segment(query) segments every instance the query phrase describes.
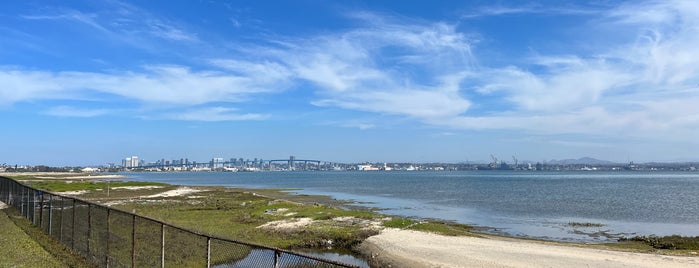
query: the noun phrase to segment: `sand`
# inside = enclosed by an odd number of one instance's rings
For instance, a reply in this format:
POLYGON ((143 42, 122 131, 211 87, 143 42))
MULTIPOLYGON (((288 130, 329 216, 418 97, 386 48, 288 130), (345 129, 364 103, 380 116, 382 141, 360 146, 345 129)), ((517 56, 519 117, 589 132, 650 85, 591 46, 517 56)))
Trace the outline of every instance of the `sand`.
POLYGON ((66 196, 75 196, 84 194, 90 192, 87 190, 78 190, 74 191, 71 191, 57 192, 57 194, 65 195, 66 196))
POLYGON ((269 222, 259 226, 257 228, 269 229, 280 230, 293 230, 302 228, 311 225, 314 221, 310 218, 297 218, 293 219, 289 219, 269 222))
POLYGON ((147 198, 166 197, 171 197, 182 196, 187 195, 193 193, 200 192, 203 190, 188 188, 190 187, 180 187, 180 188, 173 190, 168 191, 161 193, 148 196, 144 196, 141 198, 147 198))
POLYGON ((381 267, 670 267, 699 267, 699 257, 681 257, 617 251, 577 247, 559 244, 524 240, 501 238, 457 237, 446 236, 422 232, 387 228, 378 235, 370 237, 360 246, 360 250, 367 256, 369 261, 381 267))
POLYGON ((110 189, 117 190, 115 189, 126 190, 135 190, 152 189, 156 189, 165 187, 163 186, 121 186, 119 187, 113 187, 110 189))

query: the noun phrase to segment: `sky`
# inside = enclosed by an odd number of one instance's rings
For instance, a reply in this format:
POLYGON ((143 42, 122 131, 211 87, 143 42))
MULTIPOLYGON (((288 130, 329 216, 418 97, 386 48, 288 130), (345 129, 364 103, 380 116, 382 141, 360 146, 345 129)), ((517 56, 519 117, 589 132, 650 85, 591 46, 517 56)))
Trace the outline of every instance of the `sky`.
POLYGON ((217 157, 284 159, 290 157, 338 162, 445 162, 488 161, 491 154, 505 160, 536 161, 588 157, 620 162, 699 161, 699 1, 313 1, 0 1, 0 164, 93 165, 118 162, 134 154, 147 161, 187 158, 202 161, 217 157))

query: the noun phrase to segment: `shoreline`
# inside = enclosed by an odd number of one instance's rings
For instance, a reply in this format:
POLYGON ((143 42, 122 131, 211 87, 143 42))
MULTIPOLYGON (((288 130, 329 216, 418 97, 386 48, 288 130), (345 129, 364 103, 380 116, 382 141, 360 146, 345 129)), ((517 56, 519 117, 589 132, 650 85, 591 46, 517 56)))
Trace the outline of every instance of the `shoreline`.
MULTIPOLYGON (((639 267, 686 267, 699 265, 699 258, 695 257, 696 253, 688 252, 690 257, 680 257, 668 256, 666 252, 641 253, 612 247, 597 247, 575 242, 557 242, 512 236, 494 235, 478 232, 471 232, 478 237, 466 236, 447 236, 429 232, 388 228, 382 228, 379 234, 365 239, 355 250, 366 258, 369 263, 383 267, 390 265, 394 267, 468 267, 472 266, 495 267, 510 266, 515 267, 548 266, 580 266, 594 260, 594 266, 617 267, 628 265, 639 267), (555 256, 544 254, 551 251, 558 252, 555 256), (653 264, 649 266, 642 266, 647 263, 653 264)), ((300 194, 288 191, 296 189, 272 189, 225 187, 231 190, 253 193, 265 198, 282 200, 294 203, 315 204, 347 208, 347 204, 355 203, 350 200, 337 200, 329 196, 317 196, 300 194)), ((212 186, 191 186, 169 185, 175 187, 209 188, 212 186)), ((79 175, 63 179, 81 179, 79 175)), ((109 179, 111 176, 104 176, 100 178, 109 179)), ((378 211, 380 215, 390 216, 378 211)), ((89 176, 96 179, 101 177, 89 176)), ((168 197, 167 193, 161 197, 168 197)))

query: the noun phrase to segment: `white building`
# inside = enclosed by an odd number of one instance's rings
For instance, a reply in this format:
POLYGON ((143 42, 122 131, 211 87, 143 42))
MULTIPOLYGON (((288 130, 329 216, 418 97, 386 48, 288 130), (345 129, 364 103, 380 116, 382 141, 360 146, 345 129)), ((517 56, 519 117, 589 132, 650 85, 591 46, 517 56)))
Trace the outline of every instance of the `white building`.
POLYGON ((131 156, 133 157, 128 157, 122 160, 122 166, 126 168, 138 167, 139 165, 139 160, 138 156, 131 156))

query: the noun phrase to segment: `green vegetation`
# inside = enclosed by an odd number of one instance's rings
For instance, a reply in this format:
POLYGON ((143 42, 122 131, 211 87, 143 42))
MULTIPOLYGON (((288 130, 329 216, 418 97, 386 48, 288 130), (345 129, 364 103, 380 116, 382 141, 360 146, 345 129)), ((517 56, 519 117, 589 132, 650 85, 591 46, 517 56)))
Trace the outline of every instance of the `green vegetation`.
POLYGON ((0 266, 7 267, 68 267, 57 260, 42 248, 38 243, 33 240, 13 223, 4 212, 0 212, 0 253, 0 266))
POLYGON ((699 250, 699 236, 695 237, 685 237, 677 235, 670 236, 665 236, 661 237, 655 236, 639 236, 628 238, 622 238, 618 240, 621 242, 635 242, 644 244, 656 249, 684 250, 699 250))
POLYGON ((606 225, 600 223, 582 222, 569 222, 567 225, 567 226, 572 227, 602 227, 606 225))
MULTIPOLYGON (((432 232, 447 235, 469 235, 470 226, 432 221, 416 222, 408 219, 394 218, 387 221, 385 216, 368 209, 360 210, 343 209, 338 207, 348 205, 347 201, 339 201, 325 196, 297 195, 287 193, 288 189, 237 189, 221 187, 190 187, 200 191, 184 196, 156 197, 152 195, 180 188, 176 186, 154 183, 130 182, 110 182, 110 195, 106 193, 106 182, 99 181, 30 180, 25 182, 37 188, 55 192, 86 190, 78 197, 98 203, 108 202, 116 208, 163 221, 174 225, 225 238, 282 248, 316 248, 351 249, 368 237, 377 234, 381 225, 391 227, 432 232), (127 186, 160 186, 156 188, 117 188, 127 186)), ((191 239, 184 236, 171 238, 177 241, 191 239)), ((191 241, 182 241, 181 245, 189 245, 191 241)), ((113 223, 109 226, 119 226, 122 224, 113 223)), ((247 254, 247 250, 241 250, 241 254, 247 254)), ((158 237, 152 237, 153 241, 158 241, 158 237)))
POLYGON ((250 192, 240 192, 223 188, 218 188, 195 194, 198 198, 177 197, 163 198, 148 201, 124 203, 116 206, 127 211, 135 211, 139 214, 147 216, 180 226, 227 238, 284 248, 330 246, 349 248, 377 232, 365 228, 369 221, 381 218, 377 213, 344 210, 328 206, 304 204, 275 200, 250 192), (276 221, 297 221, 303 218, 310 218, 312 223, 302 228, 257 228, 266 223, 276 221), (348 221, 338 221, 334 219, 346 217, 348 221))
POLYGON ((385 227, 405 229, 424 231, 429 232, 452 236, 467 236, 474 234, 470 232, 474 227, 462 224, 446 222, 436 221, 424 221, 418 222, 410 219, 402 218, 395 218, 390 220, 383 223, 385 227))
POLYGON ((0 253, 0 266, 5 267, 95 267, 84 259, 50 237, 34 226, 26 219, 21 216, 16 210, 10 208, 0 211, 0 253))
POLYGON ((391 228, 394 228, 407 229, 418 223, 413 220, 405 218, 394 218, 390 220, 383 223, 383 226, 391 228))
POLYGON ((129 181, 125 182, 121 181, 109 181, 111 182, 103 181, 50 181, 27 181, 26 184, 35 188, 42 189, 53 192, 79 191, 80 190, 93 191, 97 190, 106 191, 108 187, 112 188, 121 187, 148 186, 164 186, 167 184, 148 182, 137 182, 129 181))

